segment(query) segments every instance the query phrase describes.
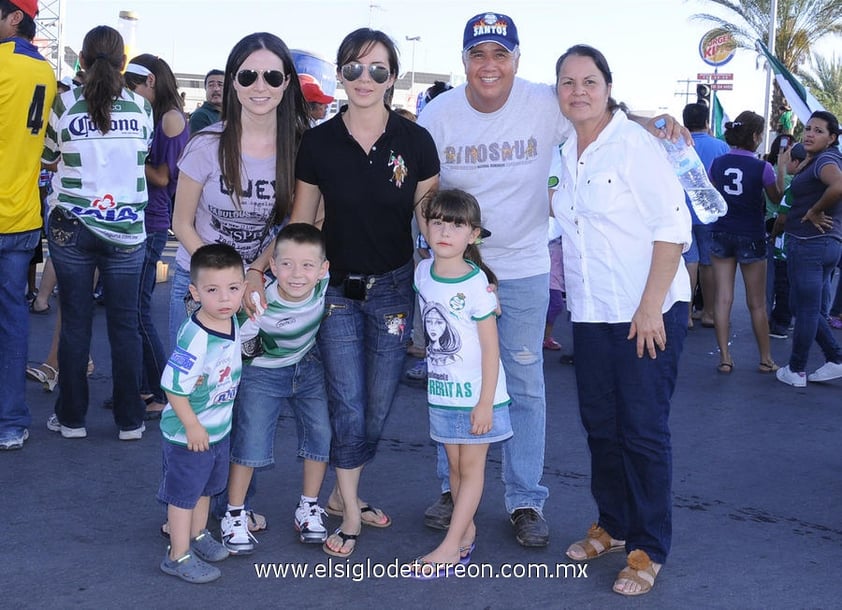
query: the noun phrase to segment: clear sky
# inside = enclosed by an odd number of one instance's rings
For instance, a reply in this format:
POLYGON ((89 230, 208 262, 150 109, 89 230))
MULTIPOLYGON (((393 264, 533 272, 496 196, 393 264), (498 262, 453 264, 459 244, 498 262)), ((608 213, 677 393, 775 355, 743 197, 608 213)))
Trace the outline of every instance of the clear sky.
MULTIPOLYGON (((176 72, 203 73, 213 67, 223 68, 231 46, 248 33, 265 30, 280 36, 290 47, 310 50, 332 59, 342 38, 355 28, 369 25, 389 33, 400 45, 402 71, 412 70, 413 46, 405 37, 421 36, 415 47, 415 71, 451 73, 462 77, 461 44, 464 25, 472 15, 491 10, 510 15, 518 27, 522 53, 519 75, 535 81, 553 82, 555 61, 566 48, 577 43, 588 43, 605 53, 614 75, 614 97, 636 110, 667 110, 678 117, 686 99, 674 94, 688 87, 679 80, 696 78, 697 73, 714 71, 699 57, 699 41, 712 24, 689 20, 690 14, 715 11, 716 7, 698 0, 497 0, 491 1, 455 0, 66 0, 63 42, 78 51, 86 31, 98 24, 117 26, 119 10, 133 10, 139 15, 136 53, 150 52, 165 58, 176 72)), ((762 114, 765 89, 765 71, 756 69, 756 53, 741 49, 732 61, 719 69, 734 74, 734 90, 722 92, 720 99, 730 117, 748 108, 762 114)))

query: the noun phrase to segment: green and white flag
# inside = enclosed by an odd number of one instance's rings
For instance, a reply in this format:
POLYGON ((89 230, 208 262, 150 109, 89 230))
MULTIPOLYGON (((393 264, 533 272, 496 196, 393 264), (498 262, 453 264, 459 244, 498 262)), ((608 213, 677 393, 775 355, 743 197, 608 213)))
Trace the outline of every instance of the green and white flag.
POLYGON ((720 102, 718 95, 713 95, 713 107, 711 125, 711 129, 715 137, 724 141, 725 123, 731 121, 720 102))
POLYGON ((775 75, 776 80, 784 95, 797 117, 802 123, 806 123, 813 112, 819 110, 826 110, 822 105, 808 90, 768 49, 762 41, 756 40, 756 49, 765 56, 775 75))

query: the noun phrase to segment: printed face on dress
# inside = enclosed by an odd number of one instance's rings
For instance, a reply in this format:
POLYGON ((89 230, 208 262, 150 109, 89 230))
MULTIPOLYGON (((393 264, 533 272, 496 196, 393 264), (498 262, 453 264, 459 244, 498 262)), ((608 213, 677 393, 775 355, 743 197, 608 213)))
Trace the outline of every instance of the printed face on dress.
POLYGON ((425 329, 432 342, 437 342, 446 329, 446 322, 439 312, 434 309, 432 309, 425 314, 424 323, 425 329))
POLYGON ((476 240, 480 232, 480 228, 473 228, 470 224, 461 221, 449 222, 439 218, 432 218, 427 221, 429 244, 436 257, 441 259, 454 258, 462 258, 468 246, 476 240))
MULTIPOLYGON (((283 98, 284 93, 289 83, 288 74, 279 86, 272 86, 267 80, 266 72, 284 73, 284 64, 280 57, 266 49, 259 49, 248 56, 238 68, 237 73, 233 75, 233 85, 244 113, 258 116, 262 116, 275 111, 283 98), (252 70, 257 73, 256 78, 251 81, 252 70), (252 81, 245 87, 242 83, 252 81)), ((269 77, 268 80, 274 82, 275 78, 269 77)))
POLYGON ((375 66, 389 71, 389 54, 387 49, 383 44, 378 42, 370 47, 363 55, 346 65, 355 63, 363 65, 362 73, 353 80, 343 77, 343 69, 339 69, 339 78, 343 85, 348 96, 349 104, 361 107, 368 107, 378 104, 382 105, 386 91, 394 84, 395 78, 392 74, 382 83, 375 81, 371 75, 371 67, 375 66))
POLYGON ((273 257, 270 261, 270 267, 277 280, 278 291, 281 298, 287 301, 296 302, 302 301, 309 297, 319 280, 325 277, 329 266, 320 245, 308 243, 300 243, 287 239, 278 243, 273 257))
POLYGON ((823 151, 836 142, 836 136, 830 132, 829 127, 827 122, 821 118, 813 117, 807 123, 804 128, 803 141, 804 148, 809 154, 814 155, 823 151))
POLYGON ((195 284, 191 282, 189 289, 193 299, 201 304, 200 312, 215 321, 221 321, 229 319, 238 311, 241 305, 244 286, 243 269, 239 267, 228 267, 221 269, 205 268, 198 271, 195 284))
POLYGON ((591 57, 576 55, 570 55, 561 64, 558 76, 557 92, 561 111, 573 124, 597 120, 602 117, 606 111, 612 87, 606 81, 604 76, 591 57))
POLYGON ((484 42, 469 49, 463 53, 463 62, 466 71, 467 87, 466 94, 471 105, 482 112, 492 112, 503 106, 512 90, 519 63, 519 53, 516 48, 514 54, 495 42, 484 42))

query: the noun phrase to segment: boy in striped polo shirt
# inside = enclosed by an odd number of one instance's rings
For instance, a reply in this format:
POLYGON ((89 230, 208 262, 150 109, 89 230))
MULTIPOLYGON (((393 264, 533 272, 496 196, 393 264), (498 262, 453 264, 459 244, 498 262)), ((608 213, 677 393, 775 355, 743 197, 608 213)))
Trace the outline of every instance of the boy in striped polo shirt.
POLYGON ((160 427, 165 440, 163 451, 165 473, 157 498, 167 504, 171 546, 160 567, 165 573, 177 576, 189 582, 209 582, 220 577, 220 570, 204 562, 222 561, 229 554, 223 545, 213 539, 206 528, 211 496, 223 492, 228 476, 232 410, 241 374, 241 348, 239 326, 234 317, 241 304, 244 287, 243 260, 230 245, 212 244, 198 248, 191 257, 191 282, 189 289, 193 299, 202 306, 181 325, 176 345, 162 376, 161 387, 166 391, 168 402, 162 414, 160 427))
POLYGON ((244 319, 241 329, 245 365, 240 390, 236 402, 236 416, 233 432, 227 510, 221 522, 223 544, 233 554, 250 554, 253 550, 253 540, 246 526, 244 506, 246 494, 254 470, 274 463, 274 441, 278 418, 284 407, 289 404, 295 417, 298 436, 298 456, 303 459, 303 490, 293 521, 302 543, 323 543, 328 535, 322 521, 323 510, 318 504, 318 497, 329 459, 331 432, 322 365, 316 341, 316 335, 325 312, 325 294, 328 283, 328 264, 322 232, 310 224, 292 223, 283 228, 277 236, 270 264, 276 279, 265 286, 267 309, 254 320, 244 319))

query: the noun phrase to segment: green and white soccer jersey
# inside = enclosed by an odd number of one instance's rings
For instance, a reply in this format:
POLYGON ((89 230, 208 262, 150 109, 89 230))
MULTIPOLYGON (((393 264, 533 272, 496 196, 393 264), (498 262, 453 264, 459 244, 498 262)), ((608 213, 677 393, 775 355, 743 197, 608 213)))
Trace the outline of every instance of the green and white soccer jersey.
POLYGON ((152 110, 149 102, 139 95, 125 89, 112 105, 110 130, 106 133, 100 132, 90 118, 84 95, 85 87, 77 87, 56 98, 48 125, 42 158, 46 163, 59 162, 53 181, 56 204, 67 210, 82 221, 89 230, 107 242, 126 247, 138 245, 145 241, 144 212, 148 199, 145 172, 145 162, 153 132, 152 110))
MULTIPOLYGON (((195 414, 208 433, 212 444, 225 438, 231 430, 232 409, 241 375, 241 349, 238 325, 235 320, 231 321, 232 329, 228 336, 207 329, 198 322, 194 314, 184 322, 179 330, 176 347, 169 359, 161 379, 161 387, 169 393, 187 397, 195 414)), ((163 436, 171 443, 187 446, 185 428, 169 403, 162 413, 160 425, 163 436)))
MULTIPOLYGON (((267 304, 266 311, 254 322, 242 313, 241 339, 244 346, 249 345, 249 341, 259 337, 261 355, 247 361, 247 364, 267 368, 279 368, 296 364, 312 347, 315 343, 317 332, 324 314, 325 295, 328 283, 328 275, 317 283, 311 295, 302 302, 291 302, 283 300, 279 295, 276 281, 271 282, 265 289, 267 304)), ((246 353, 256 353, 250 347, 246 353)))

